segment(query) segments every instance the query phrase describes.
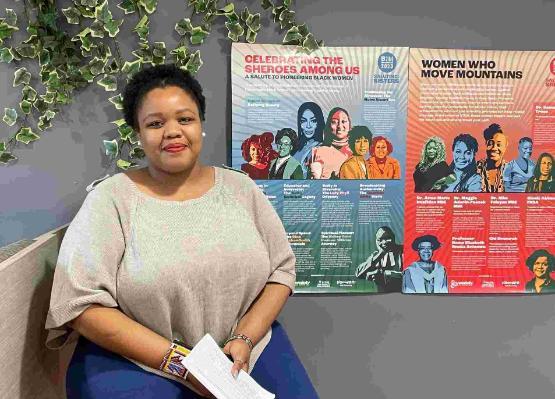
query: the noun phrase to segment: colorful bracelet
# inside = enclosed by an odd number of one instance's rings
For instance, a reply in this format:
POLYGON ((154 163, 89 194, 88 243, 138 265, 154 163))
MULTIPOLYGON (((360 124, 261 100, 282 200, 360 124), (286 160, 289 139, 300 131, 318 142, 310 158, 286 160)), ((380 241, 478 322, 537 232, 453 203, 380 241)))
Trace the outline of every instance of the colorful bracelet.
POLYGON ((223 346, 227 345, 227 343, 236 339, 240 339, 246 342, 252 352, 252 350, 254 345, 253 344, 250 338, 243 334, 233 334, 226 340, 223 346))
POLYGON ((163 360, 159 368, 162 371, 166 373, 178 376, 186 380, 189 372, 183 363, 184 358, 191 352, 180 342, 176 340, 172 342, 170 347, 165 355, 163 360))

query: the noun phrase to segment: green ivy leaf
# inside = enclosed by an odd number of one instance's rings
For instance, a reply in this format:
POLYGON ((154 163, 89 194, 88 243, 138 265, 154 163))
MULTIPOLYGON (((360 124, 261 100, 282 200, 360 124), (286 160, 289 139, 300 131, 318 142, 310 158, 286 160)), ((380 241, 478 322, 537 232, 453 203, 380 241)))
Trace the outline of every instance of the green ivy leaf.
POLYGON ((96 6, 95 11, 95 15, 96 19, 104 23, 106 23, 111 20, 112 20, 112 14, 108 6, 107 0, 104 0, 100 5, 96 6))
POLYGON ((217 15, 226 15, 234 12, 235 7, 233 3, 228 3, 227 5, 222 8, 218 9, 216 12, 217 15))
POLYGON ((37 54, 37 50, 36 45, 23 43, 16 47, 15 46, 15 50, 21 57, 30 58, 35 58, 37 54))
POLYGON ((28 144, 33 141, 40 139, 40 138, 41 137, 34 133, 31 129, 27 127, 22 127, 18 132, 15 137, 17 141, 21 142, 27 145, 28 144))
POLYGON ((183 68, 188 71, 193 75, 197 73, 200 68, 203 64, 203 62, 200 55, 200 51, 198 50, 193 53, 192 53, 187 62, 184 66, 183 68))
POLYGON ((80 23, 81 12, 76 8, 74 7, 70 7, 68 8, 62 9, 62 12, 66 18, 68 23, 71 24, 79 25, 80 23))
MULTIPOLYGON (((308 26, 307 28, 306 24, 301 24, 303 25, 297 25, 296 28, 297 28, 299 33, 304 37, 308 35, 309 33, 308 26)), ((292 27, 291 29, 293 29, 292 27)))
POLYGON ((117 167, 118 167, 123 170, 128 170, 126 169, 132 168, 138 166, 138 164, 121 159, 117 159, 119 160, 116 163, 117 167))
POLYGON ((98 84, 103 87, 104 87, 105 91, 115 91, 117 88, 117 82, 116 78, 112 75, 108 75, 106 74, 96 83, 98 84))
POLYGON ((123 23, 123 19, 119 20, 111 20, 105 23, 104 28, 109 35, 109 37, 114 37, 119 33, 120 29, 119 30, 120 27, 123 23))
POLYGON ((55 98, 56 94, 56 92, 54 91, 47 91, 45 94, 41 95, 40 96, 41 100, 48 104, 52 104, 55 98))
POLYGON ((98 0, 80 0, 80 4, 83 6, 91 8, 92 7, 96 7, 98 3, 98 0))
POLYGON ((119 72, 120 69, 118 64, 116 60, 115 59, 110 62, 109 62, 105 68, 105 71, 110 74, 116 73, 119 72))
POLYGON ((300 34, 297 26, 294 26, 288 30, 283 40, 283 44, 292 45, 300 45, 303 39, 303 35, 300 34))
POLYGON ((133 30, 135 32, 136 32, 141 40, 146 41, 149 33, 149 19, 147 15, 144 15, 140 20, 133 30))
POLYGON ((272 18, 274 23, 280 22, 279 21, 279 19, 281 14, 285 9, 285 7, 281 6, 274 6, 272 10, 272 18))
POLYGON ((11 108, 5 108, 5 111, 4 115, 3 120, 8 126, 12 126, 16 123, 18 116, 17 112, 15 109, 11 108))
POLYGON ((274 4, 269 0, 262 0, 261 3, 261 7, 265 10, 269 9, 270 8, 274 7, 274 4))
POLYGON ((46 49, 42 49, 42 50, 39 54, 39 64, 41 67, 46 65, 50 63, 52 59, 50 51, 46 49))
POLYGON ((244 30, 242 26, 238 23, 232 23, 226 22, 225 25, 228 30, 228 38, 235 42, 237 42, 242 35, 244 34, 244 30))
POLYGON ((59 75, 57 70, 56 70, 49 72, 48 78, 44 83, 49 89, 53 89, 58 90, 61 86, 59 75))
POLYGON ((226 22, 231 24, 240 23, 240 19, 239 15, 235 12, 228 14, 226 16, 227 21, 226 22))
POLYGON ((95 75, 93 74, 92 73, 89 66, 84 66, 79 69, 82 78, 89 83, 93 82, 95 75))
POLYGON ((250 29, 248 29, 247 32, 246 37, 246 41, 249 43, 255 43, 257 35, 257 32, 253 31, 250 29))
POLYGON ((189 50, 188 48, 184 46, 180 46, 170 52, 170 54, 171 54, 175 56, 175 63, 179 65, 183 65, 186 61, 189 54, 189 50))
POLYGON ((145 154, 144 150, 140 147, 138 146, 134 146, 129 153, 129 157, 133 159, 137 159, 136 158, 140 159, 144 158, 145 154))
POLYGON ((42 98, 40 98, 33 102, 33 107, 34 107, 41 113, 43 113, 47 111, 49 107, 49 104, 45 102, 42 98))
POLYGON ((287 29, 294 25, 294 20, 295 12, 290 10, 283 10, 280 15, 279 17, 280 25, 281 29, 287 29))
POLYGON ((0 152, 5 152, 6 150, 6 143, 2 141, 0 141, 0 152))
POLYGON ((319 48, 319 44, 315 39, 312 33, 309 33, 305 38, 302 43, 302 46, 303 50, 309 53, 314 51, 319 48))
POLYGON ((141 60, 139 59, 132 62, 130 62, 126 61, 121 69, 122 73, 127 74, 128 78, 132 76, 139 71, 142 65, 141 60))
POLYGON ((132 0, 124 0, 123 2, 117 5, 117 7, 123 10, 125 14, 128 14, 133 13, 137 11, 137 8, 134 1, 132 0))
POLYGON ((166 50, 165 43, 163 42, 154 42, 152 48, 152 52, 154 57, 165 57, 166 55, 166 50))
POLYGON ((123 126, 118 127, 118 132, 120 136, 121 140, 126 141, 132 136, 136 133, 135 132, 133 128, 126 124, 122 125, 123 126))
POLYGON ((244 22, 248 19, 249 15, 251 15, 249 11, 248 7, 245 7, 241 14, 240 19, 244 22))
POLYGON ((57 13, 58 15, 57 9, 53 7, 45 7, 42 12, 39 12, 37 16, 39 22, 42 26, 42 28, 46 28, 45 27, 54 31, 57 31, 58 29, 56 25, 57 13))
POLYGON ((103 22, 99 20, 95 20, 91 25, 89 28, 90 28, 90 32, 92 37, 100 38, 104 38, 104 24, 103 22))
POLYGON ((14 58, 14 56, 11 48, 7 47, 3 48, 0 48, 0 62, 11 63, 11 62, 14 58))
POLYGON ((208 2, 205 0, 195 0, 188 3, 194 5, 194 9, 196 14, 203 13, 208 9, 208 2))
POLYGON ((121 93, 117 95, 109 98, 109 101, 114 105, 116 109, 121 110, 123 109, 123 102, 122 104, 123 98, 121 93))
POLYGON ((156 9, 158 0, 139 0, 138 3, 148 14, 152 14, 156 9))
POLYGON ((52 127, 51 120, 53 118, 48 118, 47 114, 40 116, 37 125, 38 129, 42 131, 46 130, 52 127))
POLYGON ((6 15, 5 20, 9 26, 16 26, 17 24, 17 16, 16 12, 12 9, 10 9, 6 8, 6 15))
POLYGON ((71 99, 66 93, 62 92, 58 92, 55 99, 56 103, 66 105, 71 103, 71 99))
POLYGON ((28 85, 30 81, 31 77, 31 75, 24 66, 21 68, 17 69, 14 74, 13 88, 14 87, 16 87, 21 84, 28 85))
POLYGON ((8 38, 12 36, 12 35, 15 31, 19 30, 16 26, 12 26, 10 25, 5 21, 0 21, 0 41, 8 38))
POLYGON ((30 114, 31 110, 32 104, 30 101, 26 100, 22 100, 19 104, 20 108, 24 114, 30 114))
POLYGON ((190 38, 191 44, 195 45, 202 44, 205 38, 208 34, 209 32, 205 31, 202 27, 198 26, 193 28, 190 38))
POLYGON ((118 156, 119 151, 119 147, 118 143, 115 139, 110 141, 107 140, 103 140, 103 142, 105 150, 106 155, 114 159, 118 156))
POLYGON ((254 32, 258 32, 259 31, 261 27, 260 18, 260 14, 258 13, 256 14, 250 14, 247 18, 245 22, 247 27, 252 31, 254 32))
POLYGON ((81 5, 82 4, 75 4, 75 0, 74 2, 75 6, 79 12, 80 12, 82 17, 87 18, 95 18, 95 10, 96 2, 94 2, 94 5, 90 7, 86 7, 81 5))
POLYGON ((113 124, 114 124, 119 127, 125 124, 125 119, 121 118, 123 119, 119 119, 111 122, 113 124))
POLYGON ((36 90, 32 87, 28 85, 25 85, 22 90, 23 99, 26 100, 31 101, 31 102, 35 101, 37 94, 36 90))
POLYGON ((193 27, 189 18, 184 18, 177 22, 175 26, 175 30, 179 35, 183 36, 187 34, 187 33, 191 33, 193 29, 193 27))
POLYGON ((10 153, 8 152, 0 152, 0 163, 5 164, 6 164, 14 160, 17 160, 17 158, 10 153))
POLYGON ((98 74, 104 73, 104 70, 107 60, 103 60, 97 57, 94 57, 92 61, 90 61, 88 65, 89 67, 90 72, 95 76, 100 75, 98 74))

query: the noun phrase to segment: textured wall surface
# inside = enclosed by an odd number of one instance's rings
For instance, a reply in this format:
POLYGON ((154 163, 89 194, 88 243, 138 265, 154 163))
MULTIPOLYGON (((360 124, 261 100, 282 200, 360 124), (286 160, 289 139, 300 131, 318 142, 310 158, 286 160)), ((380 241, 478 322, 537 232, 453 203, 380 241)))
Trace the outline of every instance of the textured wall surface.
MULTIPOLYGON (((281 318, 322 398, 465 398, 553 398, 555 392, 554 297, 459 297, 439 298, 390 294, 375 296, 297 296, 290 300, 281 318)), ((362 46, 383 45, 421 47, 540 50, 553 49, 555 2, 551 0, 480 0, 455 1, 425 0, 393 0, 382 2, 316 0, 308 2, 298 0, 296 7, 298 19, 307 22, 316 36, 332 46, 362 46)), ((13 166, 0 168, 0 246, 24 238, 31 238, 71 220, 84 197, 87 184, 109 172, 102 156, 101 139, 108 137, 111 126, 107 123, 119 117, 103 96, 102 88, 94 87, 77 95, 74 105, 65 110, 53 129, 28 148, 15 151, 20 160, 13 166)), ((209 37, 202 50, 205 64, 199 73, 208 101, 204 161, 213 164, 226 163, 226 139, 230 137, 230 43, 223 39, 224 30, 220 29, 209 37)), ((170 48, 178 37, 172 30, 177 19, 183 16, 183 1, 159 0, 159 10, 151 22, 151 40, 165 40, 170 48)), ((15 106, 19 92, 11 87, 13 69, 0 64, 0 90, 3 107, 15 106)), ((278 43, 281 39, 278 31, 273 28, 259 34, 259 43, 278 43)), ((120 42, 127 55, 133 40, 122 37, 130 30, 124 30, 120 42)), ((1 8, 16 7, 22 4, 1 0, 1 8)), ((0 132, 0 139, 5 138, 8 131, 4 125, 0 132)), ((245 1, 252 8, 259 2, 245 1)))

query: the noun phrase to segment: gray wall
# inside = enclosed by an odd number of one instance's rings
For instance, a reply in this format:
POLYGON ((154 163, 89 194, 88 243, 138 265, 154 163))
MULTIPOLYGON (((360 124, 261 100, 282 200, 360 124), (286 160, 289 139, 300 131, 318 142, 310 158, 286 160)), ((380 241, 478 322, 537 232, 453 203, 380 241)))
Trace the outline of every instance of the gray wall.
MULTIPOLYGON (((391 294, 374 296, 294 296, 279 319, 283 322, 322 398, 490 398, 553 398, 555 393, 555 325, 553 297, 459 297, 439 298, 391 294)), ((421 0, 393 0, 382 2, 316 0, 311 2, 298 1, 296 7, 299 20, 306 21, 317 36, 333 46, 395 45, 417 47, 506 49, 553 49, 555 2, 551 0, 473 0, 459 1, 421 0)), ((64 111, 62 120, 37 143, 17 151, 19 162, 13 166, 0 168, 0 246, 24 238, 30 238, 70 221, 83 198, 85 185, 109 171, 102 157, 101 140, 111 129, 107 122, 118 118, 100 88, 91 88, 75 97, 75 104, 64 111)), ((208 103, 204 160, 213 164, 226 163, 227 154, 223 139, 230 136, 229 43, 222 39, 222 29, 209 38, 202 50, 205 63, 199 76, 205 87, 208 103)), ((171 31, 178 16, 184 16, 183 1, 160 0, 161 6, 151 25, 151 39, 166 41, 170 47, 177 37, 171 31)), ((0 68, 0 91, 3 99, 1 107, 14 106, 18 96, 11 84, 13 70, 2 64, 0 68)), ((279 31, 271 29, 259 34, 259 43, 276 43, 280 40, 279 31)), ((2 0, 2 8, 22 5, 2 0)), ((8 130, 1 128, 0 139, 6 138, 8 130)), ((123 47, 131 44, 133 40, 121 39, 123 47)), ((246 1, 252 7, 259 2, 246 1)))

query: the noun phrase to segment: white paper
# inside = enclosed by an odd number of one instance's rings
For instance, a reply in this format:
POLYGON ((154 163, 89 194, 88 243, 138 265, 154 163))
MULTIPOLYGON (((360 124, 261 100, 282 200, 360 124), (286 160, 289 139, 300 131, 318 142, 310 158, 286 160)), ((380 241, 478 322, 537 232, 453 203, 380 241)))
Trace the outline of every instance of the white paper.
POLYGON ((267 391, 263 388, 247 373, 241 370, 236 380, 231 373, 231 368, 233 364, 226 356, 221 349, 210 335, 206 334, 196 345, 185 359, 184 364, 193 375, 218 399, 274 399, 275 395, 267 391))

